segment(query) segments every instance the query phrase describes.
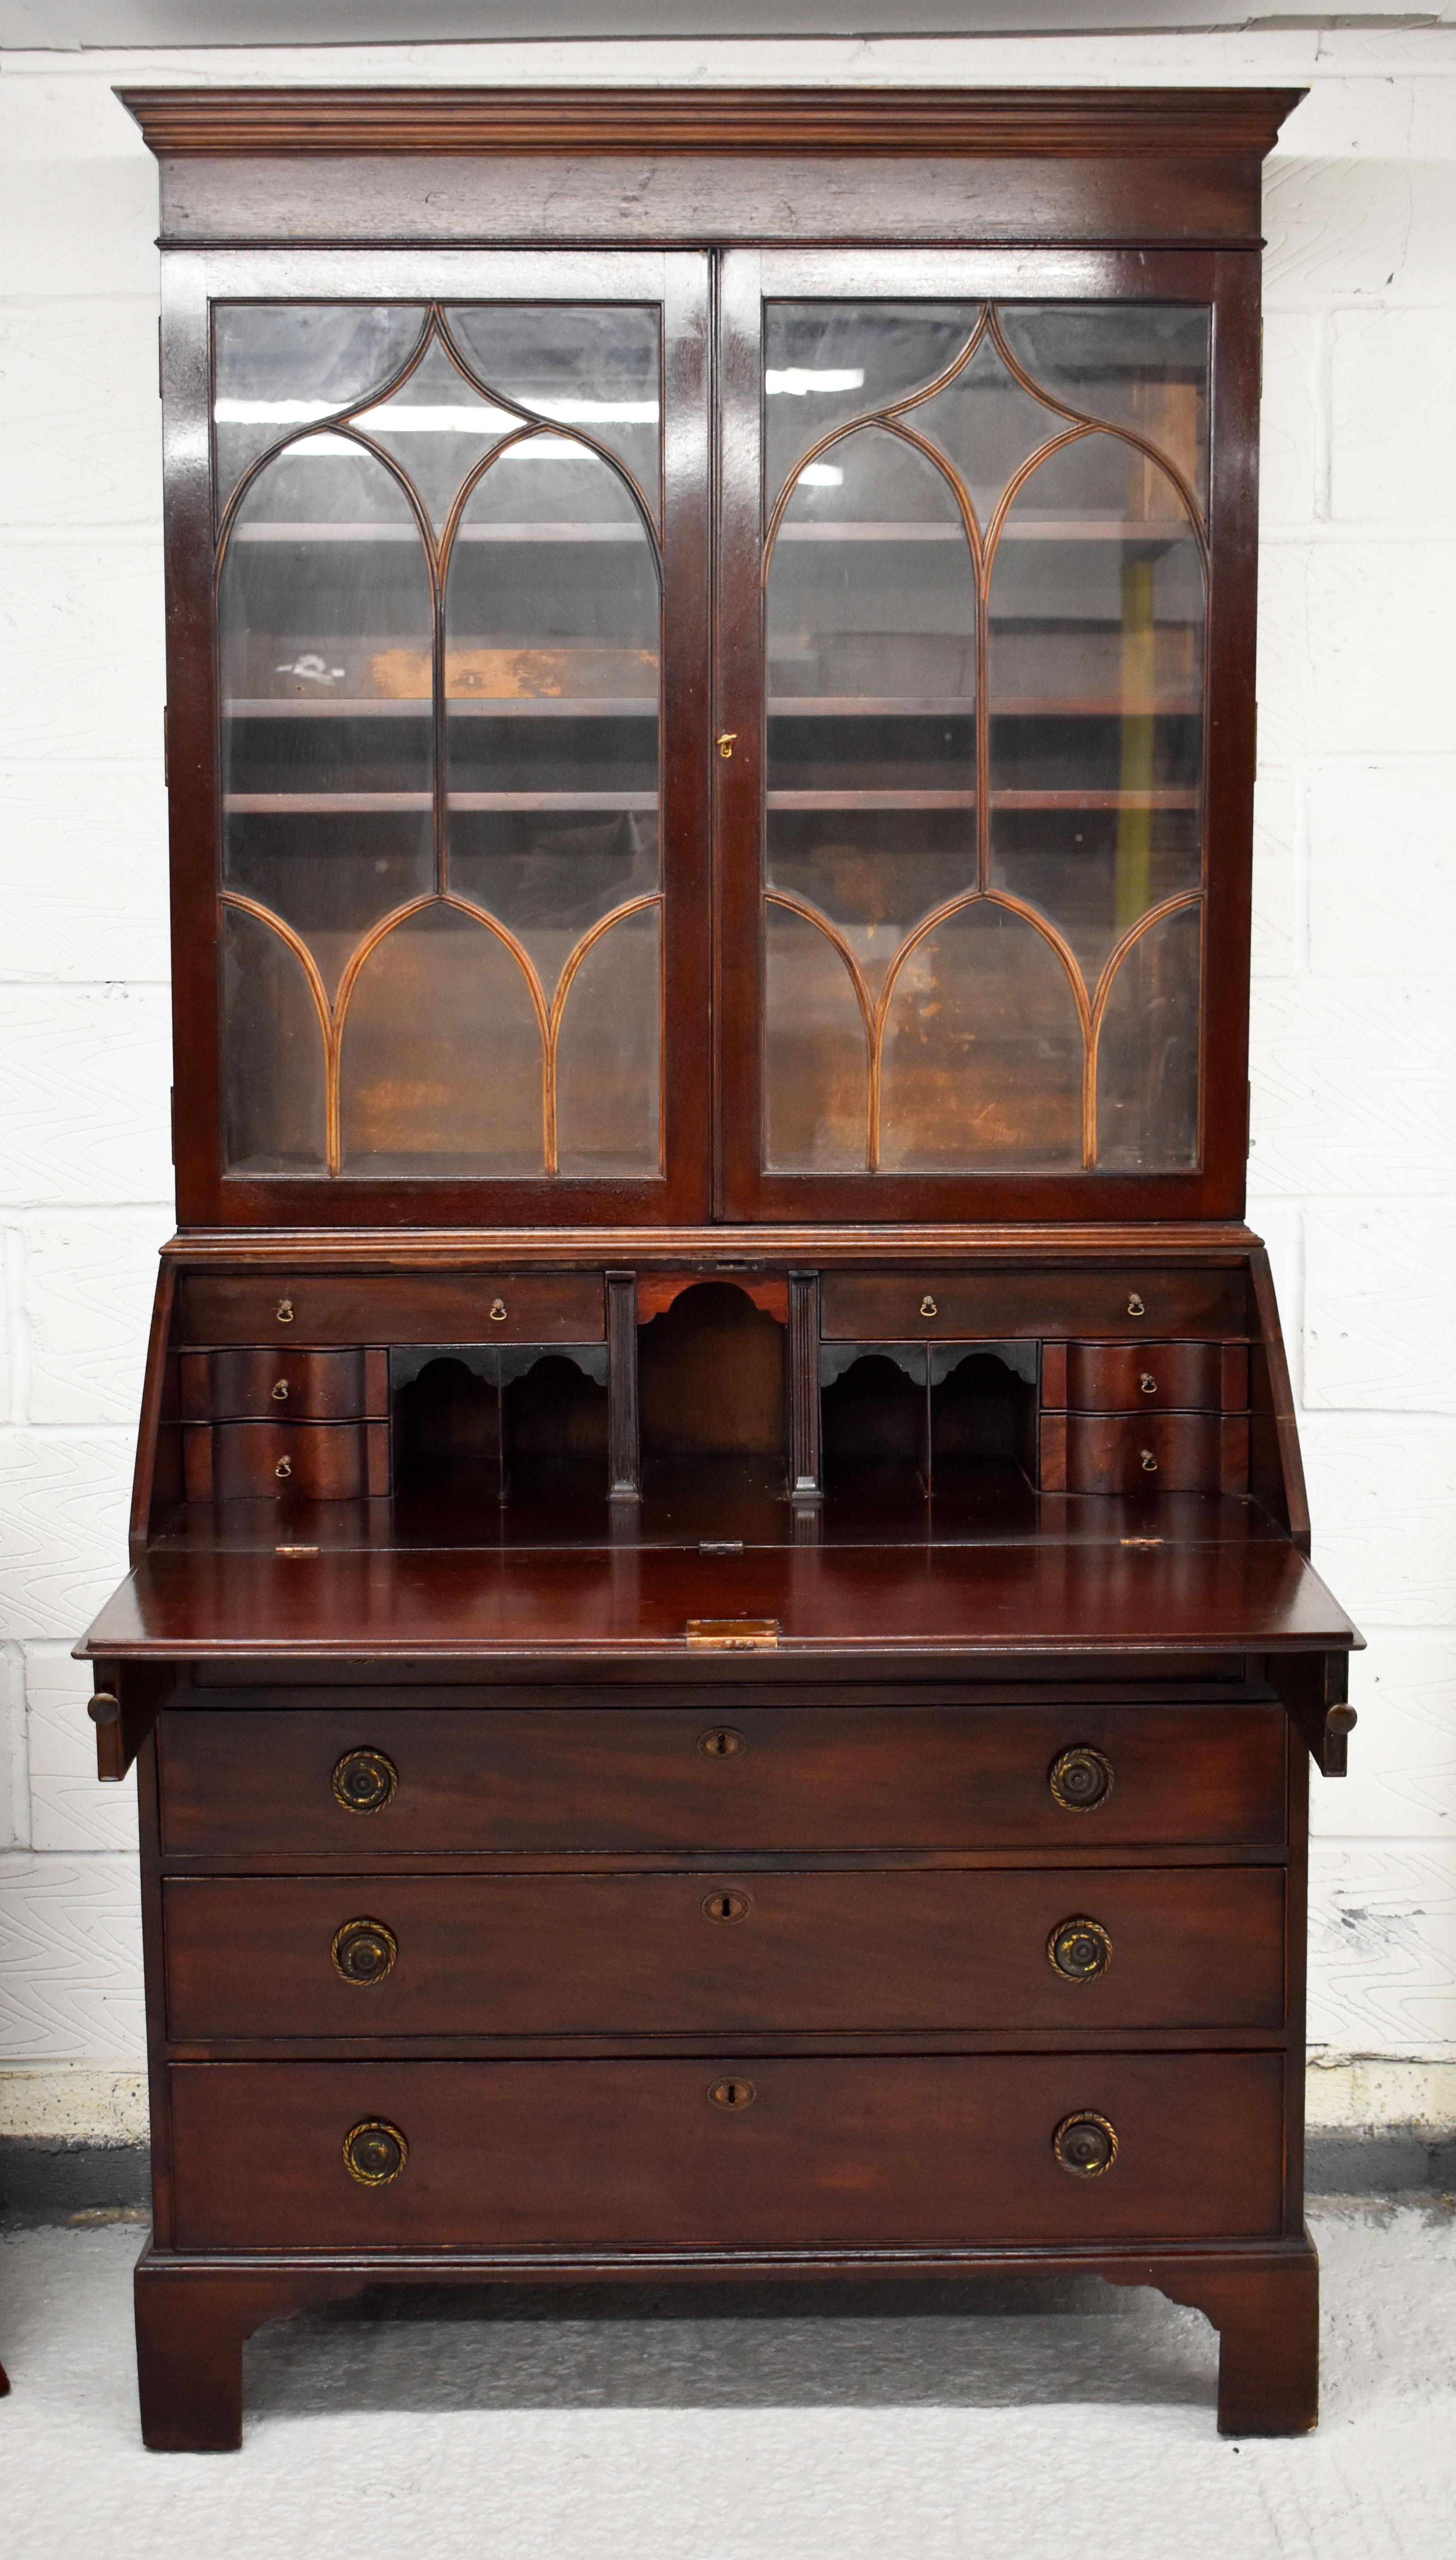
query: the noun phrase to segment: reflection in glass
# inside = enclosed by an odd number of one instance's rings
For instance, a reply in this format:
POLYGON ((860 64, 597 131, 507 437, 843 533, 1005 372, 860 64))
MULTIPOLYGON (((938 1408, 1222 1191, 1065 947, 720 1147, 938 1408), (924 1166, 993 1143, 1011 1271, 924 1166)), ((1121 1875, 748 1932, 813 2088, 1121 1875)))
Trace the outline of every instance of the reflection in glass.
POLYGON ((1190 985, 1191 1104, 1170 1064, 1157 1083, 1142 1073, 1135 1140, 1123 1064, 1094 1065, 1095 1026, 1116 1027, 1109 1058, 1124 1060, 1128 1007, 1174 1001, 1153 970, 1168 933, 1155 923, 1113 983, 1114 955, 1141 918, 1202 891, 1205 550, 1198 505, 1207 479, 1209 316, 1204 306, 858 304, 770 306, 765 317, 766 684, 764 1152, 770 1170, 1097 1168, 1182 1169, 1197 1149, 1197 970, 1190 985))
POLYGON ((225 1128, 228 1163, 237 1171, 252 1174, 322 1174, 326 1167, 326 1081, 324 1033, 302 960, 275 928, 241 907, 225 905, 222 921, 223 1000, 226 1020, 225 1128))
POLYGON ((480 921, 445 903, 431 903, 389 931, 364 960, 352 993, 343 1030, 340 1070, 343 1172, 379 1176, 541 1172, 543 1043, 528 978, 511 950, 480 921))
POLYGON ((563 1016, 555 1066, 559 1169, 565 1175, 655 1174, 660 1161, 661 1000, 661 910, 652 902, 608 924, 580 959, 563 1016))
POLYGON ((629 307, 476 306, 450 310, 448 323, 468 361, 491 389, 534 418, 576 427, 625 465, 654 519, 660 513, 660 358, 657 316, 649 310, 629 307))
POLYGON ((223 509, 246 468, 288 434, 321 417, 338 415, 396 377, 419 339, 426 315, 418 306, 235 303, 214 304, 214 448, 218 507, 223 509))
POLYGON ((358 416, 358 428, 390 453, 410 481, 438 533, 467 474, 509 434, 520 431, 522 421, 511 411, 480 397, 435 338, 416 367, 386 400, 366 409, 358 416))
POLYGON ((1149 925, 1132 945, 1113 976, 1101 1024, 1097 1054, 1097 1117, 1100 1164, 1109 1170, 1137 1172, 1172 1167, 1192 1168, 1198 1161, 1198 1035, 1201 940, 1199 905, 1192 903, 1149 925))

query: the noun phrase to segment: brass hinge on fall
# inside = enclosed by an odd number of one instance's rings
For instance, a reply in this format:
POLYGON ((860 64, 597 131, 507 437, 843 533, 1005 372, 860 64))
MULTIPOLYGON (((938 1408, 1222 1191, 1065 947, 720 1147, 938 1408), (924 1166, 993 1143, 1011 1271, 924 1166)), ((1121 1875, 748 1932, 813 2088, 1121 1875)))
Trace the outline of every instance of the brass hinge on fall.
POLYGON ((779 1642, 779 1623, 772 1619, 739 1618, 735 1619, 691 1619, 686 1622, 686 1641, 689 1648, 720 1651, 775 1649, 779 1642))

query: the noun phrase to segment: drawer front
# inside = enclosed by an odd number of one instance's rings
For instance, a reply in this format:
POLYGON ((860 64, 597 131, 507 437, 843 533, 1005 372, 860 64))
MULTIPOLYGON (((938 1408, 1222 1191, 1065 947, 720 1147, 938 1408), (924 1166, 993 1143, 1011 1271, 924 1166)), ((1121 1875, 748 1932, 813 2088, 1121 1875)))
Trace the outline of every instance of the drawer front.
POLYGON ((183 1353, 180 1362, 181 1406, 185 1420, 230 1419, 336 1421, 387 1417, 389 1409, 388 1354, 379 1350, 297 1351, 271 1348, 183 1353))
POLYGON ((1069 2041, 1088 2028, 1277 2027, 1283 2022, 1284 1881, 1281 1868, 1151 1871, 773 1873, 318 1878, 171 1878, 164 1888, 168 2027, 174 2040, 460 2035, 620 2034, 1061 2029, 1069 2041))
POLYGON ((825 1272, 821 1284, 821 1334, 826 1340, 881 1341, 916 1339, 1009 1339, 1096 1334, 1132 1340, 1180 1335, 1200 1337, 1242 1334, 1246 1321, 1245 1279, 1241 1269, 1183 1270, 1129 1267, 964 1273, 933 1269, 900 1273, 825 1272))
POLYGON ((730 2051, 718 2057, 577 2062, 176 2064, 170 2072, 176 2245, 183 2248, 343 2250, 447 2245, 488 2249, 909 2247, 1270 2236, 1280 2228, 1282 2055, 1203 2054, 790 2060, 730 2051), (1116 2133, 1116 2157, 1101 2175, 1069 2174, 1052 2150, 1057 2128, 1084 2113, 1103 2119, 1116 2133), (371 2124, 404 2136, 404 2162, 386 2183, 362 2184, 346 2166, 345 2142, 371 2124))
MULTIPOLYGON (((1213 1343, 1151 1342, 1146 1345, 1068 1343, 1065 1353, 1064 1403, 1071 1410, 1090 1412, 1219 1411, 1223 1405, 1224 1347, 1213 1343)), ((1052 1391, 1055 1381, 1044 1374, 1043 1399, 1048 1406, 1064 1400, 1052 1391)), ((1235 1349, 1246 1372, 1246 1354, 1242 1345, 1235 1349)), ((1240 1393, 1235 1401, 1240 1409, 1247 1398, 1240 1393)))
POLYGON ((1285 1822, 1284 1716, 1277 1706, 1159 1708, 1073 1705, 999 1709, 739 1708, 722 1691, 700 1708, 393 1708, 382 1699, 300 1710, 169 1710, 159 1722, 163 1838, 167 1854, 282 1855, 358 1868, 394 1856, 452 1851, 704 1851, 1057 1845, 1094 1858, 1102 1844, 1279 1844, 1285 1822), (1100 1753, 1111 1783, 1088 1810, 1057 1800, 1049 1775, 1063 1752, 1100 1753), (374 1787, 378 1810, 353 1813, 335 1794, 336 1772, 356 1751, 379 1753, 395 1776, 392 1790, 374 1787))
POLYGON ((178 1285, 178 1337, 184 1344, 226 1346, 362 1344, 593 1342, 605 1340, 605 1291, 601 1272, 534 1273, 307 1273, 295 1278, 283 1269, 270 1276, 186 1274, 178 1285))
POLYGON ((389 1431, 387 1423, 241 1422, 184 1426, 184 1477, 188 1499, 220 1501, 263 1497, 315 1500, 348 1500, 389 1493, 389 1431))
POLYGON ((1223 1417, 1216 1413, 1148 1413, 1125 1416, 1071 1414, 1044 1415, 1041 1426, 1042 1490, 1098 1495, 1186 1492, 1242 1492, 1247 1479, 1247 1422, 1241 1417, 1223 1417))

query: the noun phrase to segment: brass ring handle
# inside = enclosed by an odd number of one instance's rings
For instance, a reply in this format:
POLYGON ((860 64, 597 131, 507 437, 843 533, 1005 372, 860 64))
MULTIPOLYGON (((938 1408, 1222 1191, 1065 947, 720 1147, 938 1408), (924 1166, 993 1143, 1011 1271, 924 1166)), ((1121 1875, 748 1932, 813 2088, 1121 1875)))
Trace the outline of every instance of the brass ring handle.
POLYGON ((1090 1981, 1105 1972, 1110 1961, 1111 1945, 1109 1934, 1101 1924, 1084 1918, 1071 1918, 1057 1925, 1049 1938, 1047 1949, 1049 1962, 1062 1978, 1072 1982, 1090 1981))
POLYGON ((489 1320, 495 1323, 501 1323, 507 1321, 508 1311, 503 1299, 496 1297, 489 1308, 489 1320))
POLYGON ((1118 2150, 1118 2138, 1110 2120, 1091 2111, 1079 2111, 1063 2119, 1055 2128, 1052 2138, 1053 2155, 1059 2166, 1074 2177, 1089 2178, 1103 2174, 1114 2164, 1118 2150))
POLYGON ((398 1784, 398 1771, 392 1760, 383 1753, 369 1747, 357 1747, 343 1754, 332 1772, 332 1792, 337 1802, 352 1814, 369 1815, 384 1809, 394 1797, 398 1784))
POLYGON ((698 1741, 698 1749, 707 1756, 722 1759, 740 1754, 747 1746, 741 1733, 731 1728, 714 1728, 702 1734, 698 1741))
POLYGON ((932 1319, 938 1315, 937 1303, 932 1296, 926 1294, 921 1300, 918 1312, 922 1319, 932 1319))
POLYGON ((1159 1462, 1154 1452, 1150 1449, 1145 1448, 1140 1451, 1140 1464, 1143 1472, 1151 1474, 1159 1471, 1159 1462))
POLYGON ((292 1476, 291 1459, 286 1453, 276 1464, 274 1472, 277 1479, 286 1480, 292 1476))
POLYGON ((356 1918, 345 1923, 334 1936, 330 1952, 334 1968, 345 1982, 355 1987, 370 1987, 384 1980, 392 1970, 398 1958, 398 1940, 386 1924, 370 1918, 356 1918))
POLYGON ((1101 1752, 1090 1746, 1074 1746, 1057 1755, 1049 1772, 1049 1785, 1054 1800, 1064 1810, 1076 1812, 1094 1809, 1103 1803, 1112 1791, 1114 1775, 1111 1761, 1101 1752))
POLYGON ((730 1889, 717 1889, 705 1897, 701 1906, 705 1918, 720 1923, 735 1923, 746 1917, 751 1907, 750 1897, 730 1889))
POLYGON ((274 1401, 287 1401, 289 1394, 289 1386, 286 1378, 279 1378, 273 1385, 271 1389, 271 1396, 274 1401))
POLYGON ((294 1321, 294 1309, 291 1297, 285 1296, 279 1300, 276 1312, 276 1321, 281 1324, 286 1324, 294 1321))
POLYGON ((1141 1392, 1146 1395, 1155 1395, 1158 1391, 1157 1381, 1152 1373, 1145 1371, 1140 1373, 1139 1382, 1141 1392))
POLYGON ((708 2093, 712 2104, 728 2110, 742 2110, 753 2104, 757 2094, 755 2084, 744 2078, 733 2077, 722 2080, 711 2086, 708 2093))
POLYGON ((382 2120, 366 2120, 352 2127, 344 2138, 342 2149, 345 2166, 352 2179, 367 2186, 381 2186, 392 2182, 401 2174, 408 2156, 407 2140, 399 2128, 382 2120))
POLYGON ((1144 1316, 1146 1312, 1144 1302, 1140 1295, 1135 1292, 1128 1297, 1126 1312, 1129 1317, 1140 1318, 1144 1316))

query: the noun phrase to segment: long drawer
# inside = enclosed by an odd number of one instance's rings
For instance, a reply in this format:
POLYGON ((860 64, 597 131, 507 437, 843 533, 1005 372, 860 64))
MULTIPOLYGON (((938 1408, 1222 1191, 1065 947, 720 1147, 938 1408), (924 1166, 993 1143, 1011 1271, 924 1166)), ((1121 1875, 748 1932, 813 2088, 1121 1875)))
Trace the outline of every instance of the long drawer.
POLYGON ((576 2062, 181 2064, 169 2070, 176 2246, 309 2251, 450 2246, 507 2250, 897 2247, 1173 2240, 1271 2235, 1280 2227, 1282 2055, 1195 2053, 789 2060, 740 2052, 706 2058, 576 2062))
POLYGON ((187 1273, 179 1284, 178 1339, 188 1345, 254 1347, 275 1342, 288 1346, 507 1342, 601 1341, 605 1335, 605 1298, 601 1271, 514 1273, 441 1272, 306 1273, 295 1278, 284 1267, 269 1275, 187 1273))
POLYGON ((821 1282, 821 1333, 826 1340, 881 1341, 1091 1336, 1128 1340, 1180 1336, 1215 1338, 1240 1335, 1246 1322, 1246 1282, 1240 1269, 1092 1265, 1036 1271, 1024 1267, 975 1271, 926 1269, 897 1272, 826 1271, 821 1282))
POLYGON ((168 2029, 174 2040, 596 2033, 613 2034, 1055 2029, 1072 2038, 1087 2028, 1279 2026, 1284 2008, 1284 1880, 1281 1868, 1005 1871, 170 1879, 164 1890, 168 2029))
POLYGON ((1285 1722, 1278 1706, 1127 1707, 1079 1704, 995 1708, 738 1707, 722 1691, 696 1708, 406 1708, 362 1696, 331 1707, 168 1710, 159 1723, 163 1853, 245 1859, 272 1854, 348 1867, 426 1852, 754 1850, 1070 1846, 1092 1859, 1107 1845, 1279 1844, 1285 1830, 1285 1722))

